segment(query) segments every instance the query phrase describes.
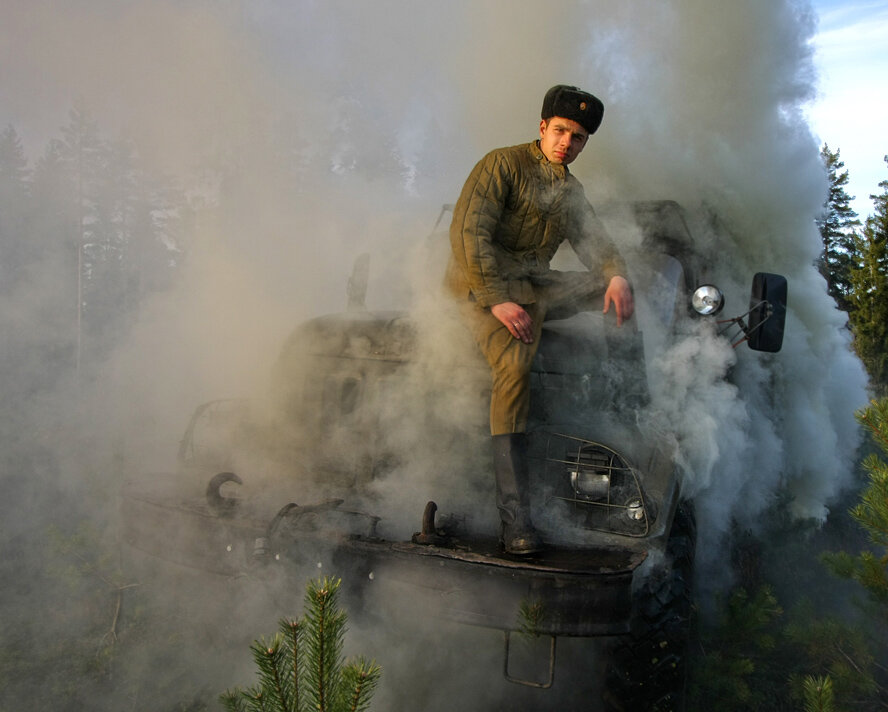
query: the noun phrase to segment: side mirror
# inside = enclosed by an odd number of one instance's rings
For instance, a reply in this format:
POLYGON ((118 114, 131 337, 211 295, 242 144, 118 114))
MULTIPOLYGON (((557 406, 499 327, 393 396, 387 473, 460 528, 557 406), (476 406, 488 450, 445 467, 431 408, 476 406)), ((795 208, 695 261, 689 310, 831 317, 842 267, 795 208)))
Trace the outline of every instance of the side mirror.
POLYGON ((782 346, 786 314, 787 292, 787 279, 781 275, 766 273, 756 273, 753 279, 748 316, 748 326, 745 330, 749 347, 753 350, 767 352, 778 352, 782 346))

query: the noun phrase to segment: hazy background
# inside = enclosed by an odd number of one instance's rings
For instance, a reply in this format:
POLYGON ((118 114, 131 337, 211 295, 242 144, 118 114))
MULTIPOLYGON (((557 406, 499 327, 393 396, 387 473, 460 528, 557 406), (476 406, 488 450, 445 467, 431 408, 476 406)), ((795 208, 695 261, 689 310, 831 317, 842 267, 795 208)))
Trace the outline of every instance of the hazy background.
MULTIPOLYGON (((4 530, 39 540, 57 514, 59 492, 70 510, 88 515, 92 501, 110 507, 108 495, 128 475, 172 469, 179 438, 195 405, 212 398, 260 393, 287 332, 303 318, 342 309, 352 261, 360 252, 372 252, 369 308, 428 306, 428 290, 440 277, 418 258, 441 204, 454 201, 470 168, 488 149, 535 139, 542 96, 555 83, 577 84, 603 98, 605 122, 571 170, 584 182, 589 200, 671 198, 692 211, 715 210, 727 228, 717 238, 698 220, 699 237, 717 255, 711 266, 728 293, 728 313, 744 312, 753 272, 779 272, 789 279, 789 311, 784 349, 774 356, 731 350, 701 335, 652 356, 654 407, 671 422, 688 492, 697 496, 704 561, 717 560, 718 542, 734 520, 749 527, 786 487, 794 516, 823 520, 843 487, 849 485, 857 435, 852 412, 866 401, 864 374, 850 351, 848 333, 813 264, 821 247, 814 223, 827 190, 818 145, 803 116, 816 82, 810 42, 817 21, 808 2, 711 3, 707 0, 658 2, 407 2, 402 0, 263 2, 38 1, 5 5, 0 14, 0 126, 14 125, 32 164, 63 125, 72 105, 88 111, 108 137, 129 137, 149 169, 178 183, 195 213, 179 244, 164 245, 177 264, 175 279, 142 303, 108 351, 75 371, 39 353, 30 362, 34 397, 11 388, 3 418, 6 453, 4 530)), ((43 294, 64 283, 75 264, 41 256, 3 304, 4 332, 35 344, 60 325, 41 309, 43 294)))

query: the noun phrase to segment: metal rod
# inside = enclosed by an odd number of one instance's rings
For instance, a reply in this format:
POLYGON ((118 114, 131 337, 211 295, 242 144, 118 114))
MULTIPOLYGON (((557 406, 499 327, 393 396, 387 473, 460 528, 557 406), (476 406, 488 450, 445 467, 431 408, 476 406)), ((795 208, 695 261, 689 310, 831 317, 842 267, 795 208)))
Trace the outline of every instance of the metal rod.
POLYGON ((513 683, 535 688, 540 689, 550 689, 554 681, 556 656, 556 636, 550 634, 549 667, 548 680, 544 682, 540 682, 513 677, 509 672, 510 642, 510 637, 511 631, 504 629, 504 664, 503 673, 506 680, 513 683))

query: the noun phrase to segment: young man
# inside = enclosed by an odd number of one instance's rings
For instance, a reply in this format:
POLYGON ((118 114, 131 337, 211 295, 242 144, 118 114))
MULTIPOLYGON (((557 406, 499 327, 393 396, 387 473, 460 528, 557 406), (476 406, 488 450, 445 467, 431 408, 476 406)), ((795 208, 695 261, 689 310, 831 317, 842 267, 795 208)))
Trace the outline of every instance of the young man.
POLYGON ((557 312, 560 317, 592 296, 604 294, 604 313, 613 305, 618 325, 633 315, 634 304, 623 261, 588 202, 581 185, 568 169, 602 121, 603 105, 596 97, 573 86, 557 85, 548 91, 543 101, 538 141, 491 151, 473 169, 456 204, 450 231, 452 251, 446 283, 461 305, 461 311, 492 371, 490 426, 493 443, 497 501, 501 522, 501 541, 506 552, 521 555, 540 551, 544 546, 530 519, 526 430, 530 393, 530 368, 539 343, 543 321, 557 312), (564 273, 549 269, 550 260, 566 238, 589 272, 564 273))

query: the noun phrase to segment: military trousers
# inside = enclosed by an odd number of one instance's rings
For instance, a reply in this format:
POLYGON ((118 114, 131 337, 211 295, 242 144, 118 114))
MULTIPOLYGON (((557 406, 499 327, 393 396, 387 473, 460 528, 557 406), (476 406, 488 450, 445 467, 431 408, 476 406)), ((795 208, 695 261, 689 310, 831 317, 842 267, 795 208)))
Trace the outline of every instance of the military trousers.
POLYGON ((542 276, 532 278, 535 302, 520 305, 528 312, 533 324, 533 343, 527 344, 514 338, 506 327, 491 312, 489 307, 483 307, 470 300, 463 305, 462 314, 491 369, 490 426, 491 436, 525 431, 530 407, 530 374, 532 363, 539 347, 544 320, 566 318, 577 312, 601 308, 603 295, 607 285, 603 278, 588 272, 564 272, 552 270, 542 276))

